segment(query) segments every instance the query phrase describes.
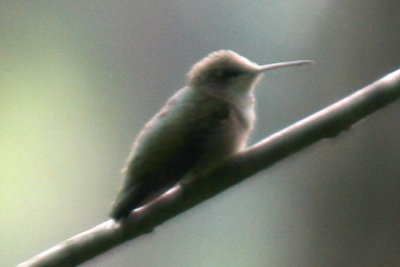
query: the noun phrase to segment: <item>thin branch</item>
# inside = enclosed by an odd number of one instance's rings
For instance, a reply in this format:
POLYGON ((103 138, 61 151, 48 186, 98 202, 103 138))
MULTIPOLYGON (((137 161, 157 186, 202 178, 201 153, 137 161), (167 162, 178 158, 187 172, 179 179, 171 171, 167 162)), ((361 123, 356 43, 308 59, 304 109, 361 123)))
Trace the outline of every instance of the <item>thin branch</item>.
POLYGON ((286 157, 322 139, 333 137, 342 131, 348 129, 358 121, 394 101, 400 97, 400 70, 397 70, 340 101, 272 135, 242 152, 212 172, 202 177, 191 177, 159 199, 142 208, 136 210, 122 223, 109 220, 87 231, 77 235, 65 241, 21 264, 18 266, 75 266, 92 258, 126 241, 152 231, 156 226, 202 202, 286 157))

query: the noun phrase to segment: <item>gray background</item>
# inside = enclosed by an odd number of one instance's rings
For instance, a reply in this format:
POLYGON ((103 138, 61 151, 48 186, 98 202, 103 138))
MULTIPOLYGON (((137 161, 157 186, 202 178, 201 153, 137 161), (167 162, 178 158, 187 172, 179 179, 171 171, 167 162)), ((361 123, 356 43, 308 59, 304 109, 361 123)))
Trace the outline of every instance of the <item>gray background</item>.
MULTIPOLYGON (((299 59, 313 59, 318 63, 313 67, 291 68, 266 74, 256 92, 258 121, 251 144, 345 96, 400 66, 400 1, 319 1, 313 0, 283 1, 169 1, 8 1, 0 0, 0 266, 12 266, 54 245, 107 219, 107 211, 121 181, 120 171, 134 136, 170 95, 185 83, 185 74, 193 63, 215 49, 231 49, 260 64, 299 59)), ((399 103, 395 103, 332 140, 323 141, 285 160, 237 186, 160 226, 151 234, 127 243, 89 262, 83 266, 280 266, 400 266, 400 148, 399 103)))

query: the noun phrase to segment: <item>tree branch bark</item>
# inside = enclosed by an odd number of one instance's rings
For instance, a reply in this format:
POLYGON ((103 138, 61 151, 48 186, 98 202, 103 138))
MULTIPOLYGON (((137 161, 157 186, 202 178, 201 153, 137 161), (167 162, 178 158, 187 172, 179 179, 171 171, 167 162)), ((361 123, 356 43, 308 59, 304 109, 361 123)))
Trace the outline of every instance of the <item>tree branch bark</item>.
POLYGON ((157 200, 150 203, 145 207, 135 210, 124 222, 117 222, 109 220, 87 231, 77 235, 20 264, 19 266, 38 266, 42 267, 55 266, 75 266, 88 260, 126 241, 152 231, 156 226, 202 202, 286 157, 324 138, 331 138, 344 130, 348 129, 359 120, 391 103, 400 97, 400 69, 399 69, 347 97, 308 117, 270 136, 258 143, 246 149, 215 170, 201 177, 188 177, 181 185, 176 187, 157 200))

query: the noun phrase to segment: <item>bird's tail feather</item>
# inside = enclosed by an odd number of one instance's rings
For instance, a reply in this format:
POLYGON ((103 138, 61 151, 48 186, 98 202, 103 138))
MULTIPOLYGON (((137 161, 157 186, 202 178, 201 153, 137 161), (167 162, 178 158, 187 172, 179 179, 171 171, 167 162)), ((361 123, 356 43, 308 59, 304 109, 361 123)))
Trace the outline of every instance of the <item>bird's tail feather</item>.
POLYGON ((135 192, 137 188, 133 188, 128 191, 126 191, 122 190, 118 195, 115 201, 112 203, 111 208, 109 214, 110 217, 116 220, 118 220, 128 216, 131 211, 135 208, 139 206, 140 202, 138 196, 139 195, 135 192))

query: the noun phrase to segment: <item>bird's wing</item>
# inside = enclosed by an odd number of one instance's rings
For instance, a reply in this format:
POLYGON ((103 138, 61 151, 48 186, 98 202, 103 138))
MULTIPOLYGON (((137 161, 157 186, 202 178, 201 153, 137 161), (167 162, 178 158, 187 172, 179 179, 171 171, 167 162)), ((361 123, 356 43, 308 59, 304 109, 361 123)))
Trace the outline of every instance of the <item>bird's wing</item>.
POLYGON ((221 102, 214 106, 209 98, 204 99, 188 88, 181 90, 168 101, 164 108, 149 121, 139 135, 134 144, 125 172, 126 177, 124 184, 113 205, 110 217, 117 218, 125 216, 133 209, 137 207, 145 201, 159 194, 180 180, 195 164, 202 150, 203 141, 213 128, 229 116, 229 108, 221 102))

